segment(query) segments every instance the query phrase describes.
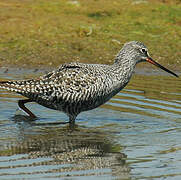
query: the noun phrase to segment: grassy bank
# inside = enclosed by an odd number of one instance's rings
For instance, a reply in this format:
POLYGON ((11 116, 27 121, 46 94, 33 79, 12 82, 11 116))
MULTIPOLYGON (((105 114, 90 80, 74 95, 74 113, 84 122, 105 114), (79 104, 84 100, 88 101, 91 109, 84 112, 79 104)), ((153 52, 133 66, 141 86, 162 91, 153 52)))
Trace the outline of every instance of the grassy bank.
POLYGON ((123 44, 128 41, 135 40, 143 41, 149 48, 150 53, 154 59, 165 65, 180 68, 181 64, 181 4, 180 0, 152 0, 148 1, 144 0, 116 0, 112 1, 106 0, 76 0, 78 1, 64 0, 0 0, 0 65, 35 66, 33 67, 46 66, 56 66, 64 62, 76 61, 94 63, 111 63, 123 44))

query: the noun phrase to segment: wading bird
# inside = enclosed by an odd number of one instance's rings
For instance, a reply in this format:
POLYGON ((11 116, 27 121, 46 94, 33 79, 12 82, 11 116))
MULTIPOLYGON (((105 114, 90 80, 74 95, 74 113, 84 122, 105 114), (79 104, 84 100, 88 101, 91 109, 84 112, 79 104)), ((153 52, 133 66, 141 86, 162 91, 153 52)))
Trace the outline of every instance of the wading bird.
POLYGON ((0 88, 20 94, 28 98, 29 99, 19 100, 18 103, 19 107, 27 113, 30 117, 36 117, 30 110, 26 108, 24 104, 30 102, 36 102, 41 105, 52 109, 62 111, 69 116, 69 122, 74 125, 77 115, 83 111, 91 110, 103 104, 115 95, 128 84, 133 73, 133 71, 137 63, 144 62, 148 62, 156 66, 177 77, 179 76, 156 62, 149 56, 147 48, 143 43, 135 41, 130 42, 126 43, 117 55, 115 61, 112 65, 94 64, 72 63, 66 63, 61 65, 58 69, 51 72, 36 79, 23 80, 9 81, 4 81, 0 82, 0 88))

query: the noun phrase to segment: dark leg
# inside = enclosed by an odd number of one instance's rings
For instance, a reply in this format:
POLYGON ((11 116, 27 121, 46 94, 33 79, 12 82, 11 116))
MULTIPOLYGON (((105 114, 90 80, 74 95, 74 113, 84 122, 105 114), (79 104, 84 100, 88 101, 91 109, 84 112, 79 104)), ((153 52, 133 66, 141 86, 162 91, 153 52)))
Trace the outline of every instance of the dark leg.
POLYGON ((74 129, 75 125, 75 122, 76 116, 69 115, 69 125, 70 129, 74 129))
POLYGON ((30 110, 26 108, 24 104, 29 102, 33 102, 33 101, 29 99, 25 99, 23 100, 19 100, 18 103, 19 107, 29 115, 30 117, 35 118, 37 117, 30 111, 30 110))

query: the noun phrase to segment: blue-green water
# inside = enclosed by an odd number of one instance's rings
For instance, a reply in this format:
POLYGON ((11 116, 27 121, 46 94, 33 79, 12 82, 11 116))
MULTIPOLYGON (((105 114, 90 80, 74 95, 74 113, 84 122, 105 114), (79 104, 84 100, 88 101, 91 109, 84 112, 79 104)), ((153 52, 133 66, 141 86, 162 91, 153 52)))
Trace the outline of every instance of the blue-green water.
MULTIPOLYGON (((181 137, 181 82, 179 78, 175 78, 164 74, 152 73, 138 70, 127 87, 101 107, 94 110, 82 113, 77 117, 75 130, 70 130, 66 124, 58 124, 69 120, 63 113, 42 107, 35 103, 31 103, 27 105, 39 118, 35 121, 30 121, 23 113, 17 110, 17 101, 21 96, 3 91, 0 91, 0 179, 170 179, 181 179, 181 137)), ((31 70, 17 70, 11 69, 4 74, 2 69, 0 75, 0 79, 21 79, 39 75, 41 73, 31 70)))

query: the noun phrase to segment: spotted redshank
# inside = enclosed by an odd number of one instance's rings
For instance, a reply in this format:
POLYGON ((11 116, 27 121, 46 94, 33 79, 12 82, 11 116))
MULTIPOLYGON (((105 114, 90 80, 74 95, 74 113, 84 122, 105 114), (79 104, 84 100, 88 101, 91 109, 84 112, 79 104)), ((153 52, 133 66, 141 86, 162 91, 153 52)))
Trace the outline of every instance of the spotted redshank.
POLYGON ((94 64, 72 63, 66 63, 61 65, 58 69, 51 72, 36 79, 23 80, 9 81, 4 81, 0 82, 0 88, 2 88, 23 95, 29 99, 19 100, 18 103, 19 107, 25 111, 28 115, 32 117, 36 117, 30 110, 26 108, 24 104, 28 102, 36 102, 41 105, 49 108, 65 112, 69 117, 69 122, 74 124, 77 115, 83 111, 91 110, 103 104, 116 94, 127 85, 133 73, 133 71, 137 63, 146 61, 152 64, 177 77, 179 76, 156 62, 149 56, 147 48, 142 42, 133 41, 125 44, 116 57, 115 61, 112 65, 94 64))

